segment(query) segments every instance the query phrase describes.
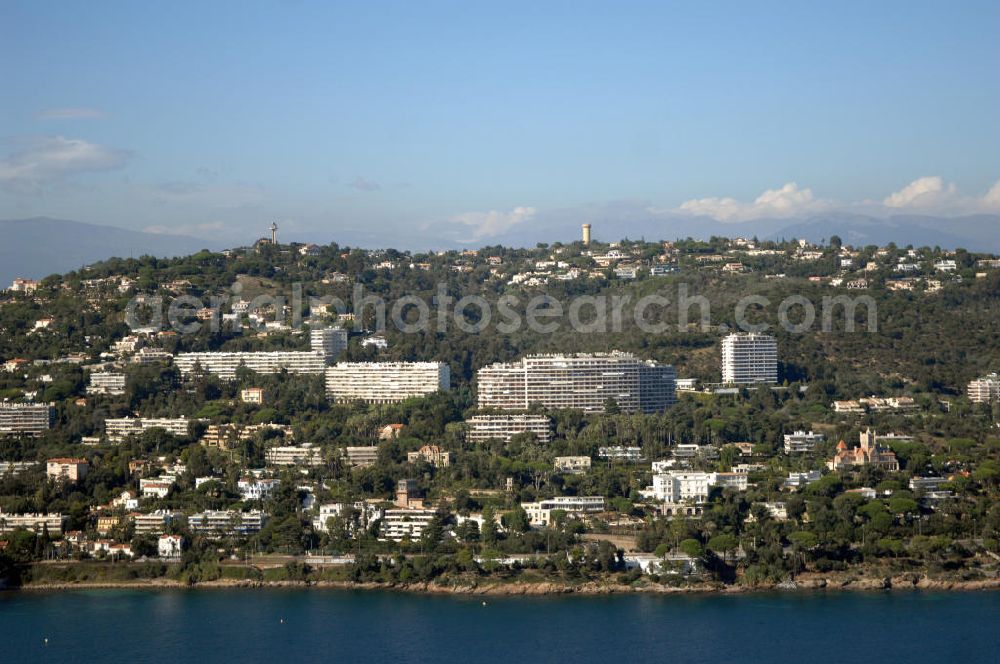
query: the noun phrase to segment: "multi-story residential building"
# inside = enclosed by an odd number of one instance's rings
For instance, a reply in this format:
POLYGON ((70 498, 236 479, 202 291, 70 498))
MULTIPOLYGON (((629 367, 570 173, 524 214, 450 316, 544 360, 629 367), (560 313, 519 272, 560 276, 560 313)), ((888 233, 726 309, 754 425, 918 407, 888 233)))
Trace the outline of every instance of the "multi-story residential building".
POLYGON ((228 535, 248 535, 260 532, 266 522, 267 518, 263 512, 254 510, 243 512, 232 510, 210 510, 188 516, 188 525, 193 533, 228 535))
POLYGON ((199 368, 206 373, 216 375, 223 379, 230 380, 235 379, 237 370, 242 366, 258 374, 272 374, 286 371, 291 374, 308 375, 321 375, 327 367, 327 357, 322 352, 308 351, 273 351, 269 352, 195 352, 178 354, 173 360, 183 374, 190 375, 199 368))
POLYGON ((848 470, 863 466, 872 466, 893 472, 900 469, 898 460, 894 452, 878 444, 876 432, 869 428, 860 434, 860 446, 856 448, 848 448, 843 439, 838 443, 836 454, 827 464, 829 470, 848 470))
POLYGON ((40 465, 38 462, 0 462, 0 478, 6 474, 17 475, 21 473, 32 469, 40 465))
POLYGON ((838 400, 833 402, 833 408, 836 413, 864 413, 864 407, 856 400, 838 400))
POLYGON ((967 393, 970 400, 975 403, 988 403, 1000 399, 1000 376, 996 372, 989 375, 970 381, 967 387, 967 393))
POLYGON ((643 493, 650 497, 669 503, 689 502, 700 503, 707 501, 711 490, 717 487, 730 488, 740 491, 745 491, 749 483, 746 473, 701 472, 682 470, 664 470, 660 472, 654 472, 653 485, 643 493))
POLYGON ((148 365, 160 363, 161 364, 168 363, 173 360, 173 355, 170 353, 161 349, 149 348, 141 348, 131 359, 132 364, 148 365))
POLYGON ((255 405, 259 405, 264 403, 264 389, 257 387, 253 387, 249 388, 243 389, 240 392, 240 398, 242 402, 255 405))
POLYGON ((280 479, 275 479, 248 477, 239 479, 236 486, 243 500, 264 500, 271 497, 280 484, 280 479))
POLYGON ((269 465, 284 466, 298 465, 303 466, 318 466, 323 464, 321 449, 307 443, 299 446, 279 446, 268 448, 265 452, 265 460, 269 465))
POLYGON ((183 537, 179 535, 163 534, 158 539, 158 555, 160 558, 175 559, 180 558, 183 547, 183 537))
POLYGON ((39 514, 32 513, 16 514, 0 512, 0 533, 6 533, 21 529, 33 530, 37 533, 41 533, 47 530, 50 535, 61 535, 65 519, 61 513, 39 514))
POLYGON ((173 523, 179 522, 183 515, 179 512, 166 510, 158 510, 153 512, 142 514, 136 514, 134 520, 135 532, 138 534, 157 534, 165 532, 173 523))
POLYGON ((12 292, 31 293, 38 289, 39 283, 38 281, 24 278, 15 278, 12 282, 11 286, 8 290, 12 292))
POLYGON ((189 433, 189 424, 194 421, 182 416, 178 418, 110 418, 105 420, 105 435, 109 442, 117 443, 124 441, 127 437, 140 435, 146 431, 156 428, 164 429, 169 433, 179 437, 187 437, 189 433))
POLYGON ((172 478, 162 476, 154 478, 142 478, 139 482, 141 495, 146 498, 165 498, 169 493, 175 483, 172 478))
POLYGON ((612 352, 601 354, 554 355, 536 355, 523 358, 520 362, 491 364, 477 371, 479 407, 484 409, 527 410, 533 403, 554 409, 578 409, 587 412, 603 412, 611 402, 624 412, 660 412, 675 402, 676 374, 672 366, 637 359, 629 353, 612 352))
POLYGON ((785 454, 802 453, 809 453, 813 452, 818 444, 822 444, 825 440, 825 436, 821 433, 807 432, 798 430, 793 433, 784 435, 784 445, 783 447, 785 454))
POLYGON ((791 489, 798 489, 821 479, 822 475, 821 471, 817 470, 811 470, 804 472, 790 472, 787 478, 784 482, 784 487, 791 489))
POLYGON ((545 444, 550 442, 552 437, 552 429, 551 418, 544 415, 522 414, 504 414, 502 415, 476 415, 466 421, 467 428, 466 437, 469 442, 480 443, 492 439, 497 439, 509 442, 515 435, 527 432, 533 434, 540 443, 545 444))
POLYGON ((241 425, 233 423, 224 424, 213 424, 208 426, 199 442, 205 447, 216 447, 223 450, 233 449, 238 443, 251 440, 259 433, 279 432, 285 441, 291 441, 295 435, 291 426, 272 423, 266 423, 251 425, 241 425))
POLYGON ((722 378, 724 383, 736 384, 777 383, 777 343, 773 336, 755 333, 734 333, 725 337, 722 342, 722 378))
POLYGON ((339 327, 323 327, 310 330, 310 341, 311 351, 323 354, 329 362, 335 360, 347 346, 348 340, 348 334, 347 330, 339 327))
POLYGON ((116 372, 95 372, 90 375, 87 390, 87 394, 96 394, 119 395, 124 394, 125 390, 126 379, 125 374, 116 372))
POLYGON ((46 474, 49 479, 74 483, 83 479, 87 474, 89 470, 89 462, 84 458, 76 458, 60 457, 48 459, 46 465, 46 474))
POLYGON ((50 428, 54 414, 53 404, 19 403, 0 402, 0 436, 15 434, 34 436, 40 435, 50 428))
POLYGON ((932 492, 940 490, 941 485, 947 481, 944 477, 911 477, 909 484, 909 488, 914 491, 932 492))
POLYGON ((570 515, 578 516, 583 514, 604 512, 605 508, 605 501, 603 496, 558 496, 531 503, 522 503, 521 506, 527 514, 531 523, 536 526, 546 527, 551 524, 553 511, 560 510, 570 515))
POLYGON ((417 463, 424 461, 436 467, 445 467, 450 465, 452 460, 452 453, 444 451, 437 445, 424 445, 417 451, 407 453, 407 459, 408 463, 417 463))
POLYGON ((592 459, 588 456, 563 456, 554 458, 554 467, 556 471, 568 474, 585 474, 591 467, 592 459))
POLYGON ((374 465, 378 459, 378 446, 346 446, 344 455, 347 460, 349 465, 355 467, 364 467, 374 465))
POLYGON ((330 518, 343 518, 346 531, 353 535, 357 529, 366 529, 372 524, 383 517, 384 511, 376 502, 358 501, 352 504, 346 503, 334 503, 321 505, 317 515, 313 520, 313 528, 320 532, 329 532, 328 526, 330 518))
POLYGON ((429 509, 386 509, 383 514, 380 529, 380 540, 389 540, 399 542, 405 540, 416 540, 421 537, 425 529, 436 516, 436 511, 429 509))
POLYGON ((638 463, 644 461, 645 457, 641 447, 631 446, 618 446, 602 446, 598 448, 598 458, 614 461, 622 461, 626 463, 638 463))
POLYGON ((326 389, 328 398, 337 402, 359 401, 378 404, 399 402, 411 398, 425 395, 450 388, 450 367, 444 362, 347 362, 334 365, 326 370, 326 389))

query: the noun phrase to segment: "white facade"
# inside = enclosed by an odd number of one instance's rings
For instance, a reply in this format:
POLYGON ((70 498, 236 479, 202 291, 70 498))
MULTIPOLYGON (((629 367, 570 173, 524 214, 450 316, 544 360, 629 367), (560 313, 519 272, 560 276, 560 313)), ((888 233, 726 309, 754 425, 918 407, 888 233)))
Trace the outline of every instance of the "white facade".
POLYGON ((178 437, 187 437, 189 433, 189 425, 193 420, 189 420, 185 417, 175 418, 126 418, 110 418, 105 420, 105 435, 110 442, 120 442, 129 436, 136 436, 154 428, 161 428, 178 437))
POLYGON ((179 558, 182 552, 183 538, 179 535, 173 535, 165 534, 160 536, 158 543, 158 556, 161 558, 179 558))
POLYGON ((88 394, 96 394, 119 395, 124 394, 125 390, 126 377, 123 373, 111 372, 95 372, 90 375, 87 391, 88 394))
POLYGON ((722 378, 724 383, 738 384, 777 383, 777 348, 776 339, 769 335, 753 333, 737 333, 726 336, 722 342, 722 378))
POLYGON ((323 462, 320 449, 307 444, 297 446, 283 446, 273 447, 266 450, 265 455, 266 462, 270 465, 287 466, 295 465, 314 466, 321 465, 323 462))
POLYGON ((823 476, 820 470, 811 470, 804 472, 790 472, 787 479, 784 482, 784 486, 787 488, 797 489, 806 486, 811 483, 819 480, 823 476))
POLYGON ((50 535, 57 535, 62 533, 64 518, 61 513, 41 514, 28 513, 22 514, 13 514, 0 512, 0 533, 7 533, 22 528, 40 533, 47 529, 50 535))
POLYGON ((241 478, 237 484, 237 489, 244 500, 262 500, 270 498, 273 493, 280 484, 280 480, 276 479, 248 478, 241 478))
POLYGON ((10 434, 39 435, 50 428, 53 416, 54 410, 50 404, 16 403, 0 402, 0 435, 10 434))
POLYGON ((163 533, 169 525, 178 520, 182 516, 180 512, 169 511, 165 510, 159 510, 145 514, 139 514, 135 515, 134 520, 135 532, 141 534, 154 534, 163 533))
POLYGON ((286 371, 291 374, 312 375, 322 374, 327 366, 327 358, 323 353, 311 351, 276 351, 272 352, 199 352, 178 354, 173 360, 183 374, 191 374, 199 366, 203 372, 216 375, 224 379, 235 379, 237 370, 241 365, 259 374, 271 374, 286 371))
POLYGON ((971 401, 977 403, 988 403, 992 401, 1000 399, 1000 374, 992 373, 984 377, 972 381, 968 384, 967 391, 968 396, 971 401))
POLYGON ((192 532, 209 534, 238 535, 253 534, 259 532, 266 522, 266 516, 260 511, 241 512, 234 510, 219 511, 215 510, 210 510, 200 513, 194 514, 188 517, 188 523, 192 532))
POLYGON ((347 346, 348 340, 348 333, 346 329, 335 327, 327 327, 325 328, 318 328, 310 330, 310 346, 312 351, 323 354, 329 362, 335 360, 347 346))
POLYGON ((569 408, 592 412, 603 412, 611 399, 624 412, 659 412, 676 402, 676 374, 672 366, 637 359, 629 353, 613 352, 600 354, 554 355, 532 355, 514 363, 498 363, 483 367, 477 373, 479 407, 485 409, 526 410, 534 403, 553 409, 569 408))
POLYGON ((521 507, 525 510, 531 523, 536 526, 546 527, 550 525, 552 512, 559 509, 570 515, 579 515, 589 513, 597 513, 605 511, 605 501, 603 496, 559 496, 531 503, 522 503, 521 507))
POLYGON ((369 403, 392 403, 429 394, 450 388, 450 370, 448 364, 440 362, 351 362, 336 364, 326 370, 326 391, 329 399, 339 402, 361 401, 369 403))
POLYGON ((785 454, 801 453, 812 453, 815 449, 816 445, 821 444, 825 441, 825 437, 822 433, 807 432, 798 430, 793 433, 784 435, 784 450, 785 454))
POLYGON ((517 434, 528 432, 534 434, 539 443, 547 443, 551 441, 552 433, 551 428, 551 418, 543 415, 517 414, 509 415, 477 415, 466 421, 468 428, 466 436, 468 441, 478 443, 493 439, 499 439, 508 442, 517 434))
POLYGON ((381 524, 381 540, 401 541, 405 539, 415 540, 421 537, 425 528, 436 517, 436 511, 428 509, 389 509, 384 512, 381 524))
POLYGON ((554 467, 556 471, 564 473, 575 474, 582 474, 587 472, 591 467, 592 461, 589 456, 563 456, 554 458, 554 467))
POLYGON ((747 474, 735 473, 703 472, 669 470, 653 474, 653 486, 646 493, 651 497, 669 503, 691 502, 700 503, 707 501, 711 490, 716 487, 726 487, 742 491, 748 487, 747 474))
POLYGON ((366 528, 371 524, 383 517, 384 513, 381 507, 376 504, 363 501, 358 501, 352 504, 346 503, 334 503, 321 505, 317 515, 313 520, 313 528, 320 532, 328 532, 328 523, 330 518, 345 516, 349 507, 353 512, 354 517, 345 522, 345 526, 348 532, 353 534, 356 528, 366 528))

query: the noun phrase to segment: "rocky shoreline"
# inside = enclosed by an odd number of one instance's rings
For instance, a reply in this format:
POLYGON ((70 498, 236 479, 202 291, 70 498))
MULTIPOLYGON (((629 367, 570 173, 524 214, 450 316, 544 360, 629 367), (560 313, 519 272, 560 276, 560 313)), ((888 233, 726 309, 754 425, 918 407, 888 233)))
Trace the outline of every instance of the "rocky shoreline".
POLYGON ((914 573, 890 577, 847 577, 807 576, 788 582, 750 586, 739 585, 705 584, 677 587, 654 584, 635 586, 595 581, 573 584, 544 581, 537 582, 484 583, 445 585, 430 583, 390 583, 368 582, 218 580, 191 584, 165 579, 121 582, 37 583, 14 588, 23 591, 46 591, 108 589, 270 589, 277 588, 300 589, 368 590, 391 591, 437 595, 494 596, 598 595, 629 594, 673 595, 678 594, 738 594, 774 592, 917 590, 957 592, 1000 590, 1000 577, 972 581, 936 579, 914 573))

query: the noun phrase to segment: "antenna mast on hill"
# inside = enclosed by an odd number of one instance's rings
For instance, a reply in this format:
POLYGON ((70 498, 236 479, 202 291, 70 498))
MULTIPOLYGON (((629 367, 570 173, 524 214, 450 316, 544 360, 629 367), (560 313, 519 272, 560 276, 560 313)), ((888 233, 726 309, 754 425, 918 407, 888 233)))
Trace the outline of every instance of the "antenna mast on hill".
POLYGON ((273 245, 277 244, 276 236, 276 232, 278 228, 276 223, 272 222, 270 227, 271 233, 271 241, 273 245))

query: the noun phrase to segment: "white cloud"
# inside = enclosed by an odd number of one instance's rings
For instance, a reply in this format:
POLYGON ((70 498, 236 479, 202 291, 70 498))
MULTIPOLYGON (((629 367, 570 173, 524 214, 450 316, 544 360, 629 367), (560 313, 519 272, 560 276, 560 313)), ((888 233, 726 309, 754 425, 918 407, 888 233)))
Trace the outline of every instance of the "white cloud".
POLYGON ((820 210, 827 207, 827 202, 815 199, 810 188, 800 189, 795 182, 790 182, 778 189, 766 190, 751 202, 742 201, 729 197, 713 197, 688 200, 680 205, 679 212, 700 216, 707 216, 723 221, 741 221, 764 217, 787 217, 820 210))
POLYGON ((37 193, 59 181, 80 173, 113 170, 122 167, 131 156, 130 152, 110 148, 81 139, 71 139, 60 136, 41 136, 17 139, 14 143, 17 149, 0 160, 0 186, 16 193, 37 193))
POLYGON ((944 204, 956 197, 957 191, 956 186, 952 183, 947 183, 939 176, 926 176, 913 181, 902 189, 887 196, 883 201, 883 205, 890 208, 930 208, 944 204))
POLYGON ((982 199, 982 204, 985 209, 990 210, 1000 210, 1000 180, 998 180, 989 190, 982 199))
POLYGON ((71 107, 67 108, 56 108, 43 110, 35 116, 39 119, 45 120, 86 119, 101 119, 105 117, 105 113, 98 109, 83 107, 71 107))
POLYGON ((493 210, 486 212, 469 212, 453 216, 451 221, 473 228, 474 239, 496 236, 518 225, 528 221, 535 217, 537 210, 533 207, 519 206, 508 212, 493 210))

